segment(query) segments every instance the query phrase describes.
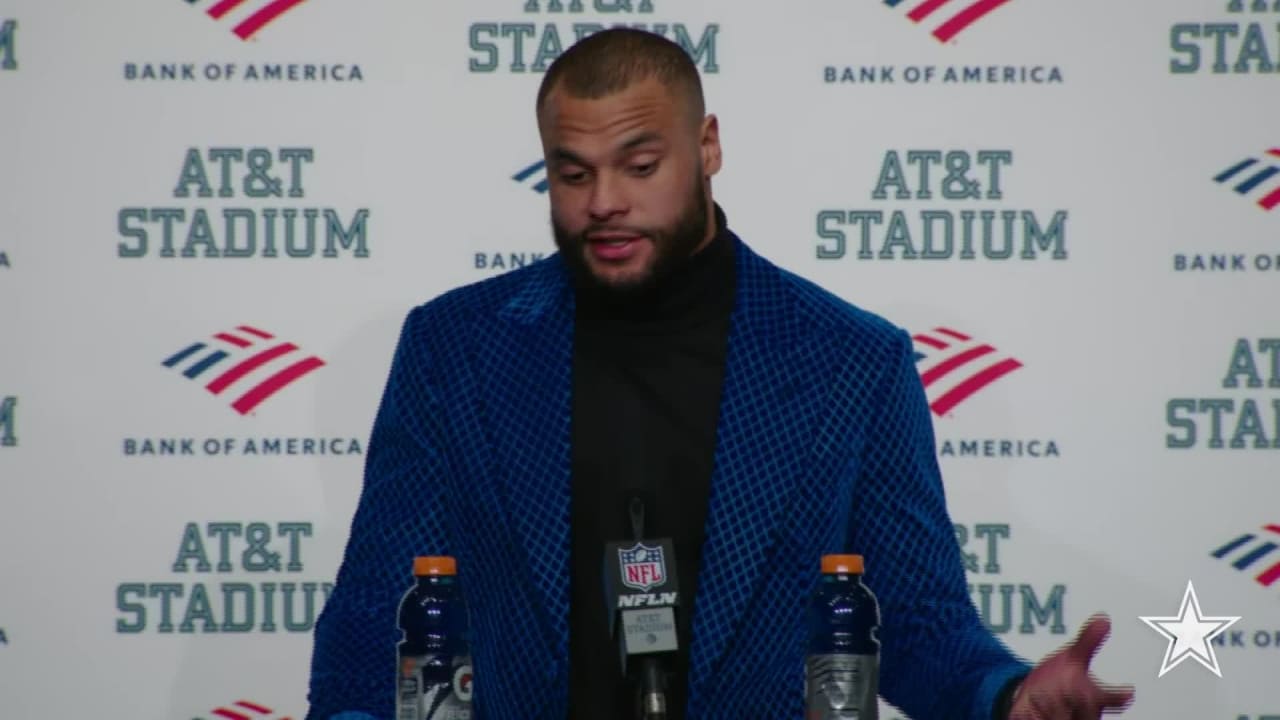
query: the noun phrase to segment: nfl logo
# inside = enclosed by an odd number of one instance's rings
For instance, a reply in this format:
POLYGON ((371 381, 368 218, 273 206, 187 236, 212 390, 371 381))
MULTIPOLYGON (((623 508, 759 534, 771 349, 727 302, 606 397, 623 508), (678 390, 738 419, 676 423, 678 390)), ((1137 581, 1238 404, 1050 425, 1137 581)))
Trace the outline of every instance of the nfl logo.
POLYGON ((619 554, 622 584, 627 587, 642 591, 647 591, 666 582, 667 576, 662 546, 649 547, 638 542, 629 549, 619 549, 619 554))

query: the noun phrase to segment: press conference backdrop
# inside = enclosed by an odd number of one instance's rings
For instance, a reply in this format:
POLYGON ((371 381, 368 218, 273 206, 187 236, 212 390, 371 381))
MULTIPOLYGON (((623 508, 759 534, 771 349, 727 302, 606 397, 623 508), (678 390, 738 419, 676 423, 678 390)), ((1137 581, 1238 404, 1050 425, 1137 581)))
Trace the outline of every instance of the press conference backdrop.
POLYGON ((617 23, 646 27, 684 44, 703 72, 709 109, 720 117, 725 165, 712 184, 733 228, 767 258, 912 331, 934 420, 940 461, 975 604, 995 634, 1029 659, 1059 648, 1095 610, 1111 614, 1115 630, 1094 664, 1101 678, 1137 684, 1133 718, 1255 719, 1280 713, 1280 325, 1280 130, 1280 3, 1218 0, 811 0, 805 3, 671 0, 491 0, 336 2, 288 0, 118 0, 112 3, 0 1, 0 308, 0 692, 7 717, 52 717, 74 712, 115 719, 299 718, 304 712, 313 626, 332 587, 360 487, 367 440, 402 318, 414 304, 544 257, 553 247, 532 102, 546 64, 577 37, 617 23), (1221 678, 1190 658, 1160 676, 1169 641, 1138 618, 1177 615, 1191 581, 1203 615, 1241 617, 1212 643, 1221 678))

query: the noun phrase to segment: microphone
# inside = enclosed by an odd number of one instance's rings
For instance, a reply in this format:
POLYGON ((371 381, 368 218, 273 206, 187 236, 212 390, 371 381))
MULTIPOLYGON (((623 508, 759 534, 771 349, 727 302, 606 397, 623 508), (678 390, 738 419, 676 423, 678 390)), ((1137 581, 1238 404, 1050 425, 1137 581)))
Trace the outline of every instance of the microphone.
POLYGON ((641 719, 659 720, 667 717, 666 696, 666 676, 662 662, 680 649, 675 615, 679 602, 679 589, 674 544, 670 538, 649 539, 644 536, 645 504, 641 495, 633 493, 627 502, 633 541, 606 543, 604 562, 605 594, 610 634, 618 644, 620 661, 624 675, 638 672, 641 689, 641 719))

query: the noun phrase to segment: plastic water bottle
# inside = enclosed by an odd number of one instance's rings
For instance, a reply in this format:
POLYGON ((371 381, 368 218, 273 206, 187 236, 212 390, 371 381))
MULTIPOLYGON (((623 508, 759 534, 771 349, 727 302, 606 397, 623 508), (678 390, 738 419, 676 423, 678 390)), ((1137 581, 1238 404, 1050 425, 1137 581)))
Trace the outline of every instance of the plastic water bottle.
POLYGON ((810 608, 810 639, 806 664, 806 720, 878 720, 879 641, 877 635, 880 619, 876 598, 862 582, 863 558, 859 555, 825 555, 821 562, 822 575, 810 608))
POLYGON ((471 720, 472 672, 469 648, 467 611, 457 579, 456 562, 451 556, 416 557, 413 564, 415 583, 404 595, 399 606, 398 622, 403 638, 398 644, 396 720, 471 720))

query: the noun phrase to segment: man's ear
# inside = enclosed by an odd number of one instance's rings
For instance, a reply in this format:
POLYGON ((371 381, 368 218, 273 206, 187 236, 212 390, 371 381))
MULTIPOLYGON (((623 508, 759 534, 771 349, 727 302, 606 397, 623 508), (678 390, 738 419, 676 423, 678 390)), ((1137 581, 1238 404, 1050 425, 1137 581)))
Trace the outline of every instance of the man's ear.
POLYGON ((708 177, 714 175, 719 171, 722 161, 722 152, 719 138, 718 119, 714 114, 708 114, 703 120, 700 127, 700 150, 704 173, 708 177))

